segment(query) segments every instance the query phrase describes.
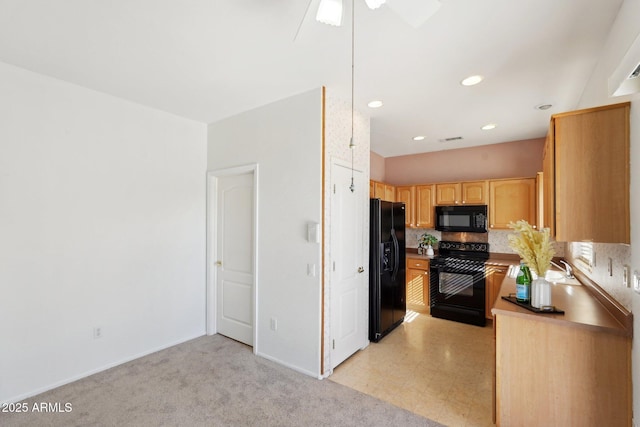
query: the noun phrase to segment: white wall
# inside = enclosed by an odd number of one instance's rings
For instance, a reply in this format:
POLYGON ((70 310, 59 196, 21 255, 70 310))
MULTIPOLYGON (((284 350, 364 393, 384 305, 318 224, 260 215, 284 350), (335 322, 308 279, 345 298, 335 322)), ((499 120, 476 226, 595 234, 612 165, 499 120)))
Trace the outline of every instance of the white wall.
POLYGON ((205 334, 205 209, 206 125, 197 123, 0 63, 0 401, 18 400, 118 363, 205 334), (93 327, 101 326, 103 338, 93 339, 93 327))
MULTIPOLYGON (((638 19, 640 15, 640 0, 625 0, 607 40, 603 53, 582 96, 579 108, 583 108, 632 100, 631 113, 631 239, 630 261, 632 270, 640 270, 640 230, 638 226, 640 219, 640 170, 638 166, 640 162, 640 94, 625 97, 613 98, 608 97, 608 79, 614 72, 627 51, 633 42, 640 34, 638 19)), ((631 302, 631 309, 634 314, 634 335, 632 349, 634 411, 636 426, 640 424, 640 296, 629 289, 621 288, 619 279, 616 284, 609 285, 615 290, 608 289, 611 294, 623 294, 617 299, 624 299, 631 302)), ((600 249, 610 251, 608 247, 599 245, 600 249)), ((597 268, 606 269, 606 263, 599 263, 604 265, 597 268)), ((627 253, 622 247, 617 252, 627 253)), ((616 259, 619 266, 621 260, 616 259)))
POLYGON ((307 276, 307 264, 314 263, 319 267, 321 259, 320 244, 307 242, 306 229, 308 222, 320 223, 322 215, 322 154, 321 88, 312 91, 282 100, 209 125, 208 146, 208 169, 215 170, 257 163, 259 168, 258 189, 258 210, 257 341, 254 345, 256 353, 317 378, 320 374, 321 308, 321 275, 307 276), (278 320, 277 332, 270 329, 270 320, 273 316, 278 320))

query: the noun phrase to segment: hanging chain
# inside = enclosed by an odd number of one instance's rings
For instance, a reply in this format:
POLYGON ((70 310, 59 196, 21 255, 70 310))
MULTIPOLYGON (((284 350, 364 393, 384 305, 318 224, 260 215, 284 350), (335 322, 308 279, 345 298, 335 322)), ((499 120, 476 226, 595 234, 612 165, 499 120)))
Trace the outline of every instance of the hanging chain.
POLYGON ((350 187, 351 192, 355 192, 354 177, 354 150, 355 146, 354 141, 354 56, 355 12, 355 0, 352 0, 352 10, 351 41, 351 135, 349 145, 351 152, 351 183, 350 187))

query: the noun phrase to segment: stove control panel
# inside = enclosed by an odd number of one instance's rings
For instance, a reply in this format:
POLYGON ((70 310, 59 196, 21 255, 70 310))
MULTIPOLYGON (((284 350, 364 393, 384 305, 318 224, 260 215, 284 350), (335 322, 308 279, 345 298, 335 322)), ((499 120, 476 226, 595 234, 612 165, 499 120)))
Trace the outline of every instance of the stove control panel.
POLYGON ((489 252, 489 244, 480 242, 461 242, 445 241, 441 241, 438 246, 440 250, 455 251, 480 252, 489 252))

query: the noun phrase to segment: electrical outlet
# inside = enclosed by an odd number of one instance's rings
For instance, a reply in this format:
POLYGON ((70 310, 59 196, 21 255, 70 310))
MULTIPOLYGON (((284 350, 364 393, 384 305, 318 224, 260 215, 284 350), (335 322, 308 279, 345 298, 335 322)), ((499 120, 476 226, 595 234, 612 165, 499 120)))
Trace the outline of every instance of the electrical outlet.
POLYGON ((613 276, 613 272, 612 259, 613 258, 609 257, 607 267, 608 273, 610 277, 613 276))
POLYGON ((277 318, 272 317, 270 320, 270 327, 272 331, 276 331, 277 329, 277 318))
POLYGON ((93 335, 94 339, 97 339, 102 338, 102 328, 100 327, 94 327, 93 331, 93 335))
POLYGON ((633 287, 634 291, 640 294, 640 272, 637 270, 634 271, 633 280, 633 287))

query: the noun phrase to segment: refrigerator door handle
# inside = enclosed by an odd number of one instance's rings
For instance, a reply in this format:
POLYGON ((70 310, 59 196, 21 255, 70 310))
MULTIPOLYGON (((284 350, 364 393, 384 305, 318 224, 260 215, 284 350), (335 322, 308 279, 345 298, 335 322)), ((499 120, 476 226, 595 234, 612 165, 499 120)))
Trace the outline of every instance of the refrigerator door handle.
POLYGON ((395 229, 391 228, 391 235, 393 240, 394 250, 394 263, 392 277, 392 281, 395 282, 399 268, 399 243, 395 233, 395 229))

